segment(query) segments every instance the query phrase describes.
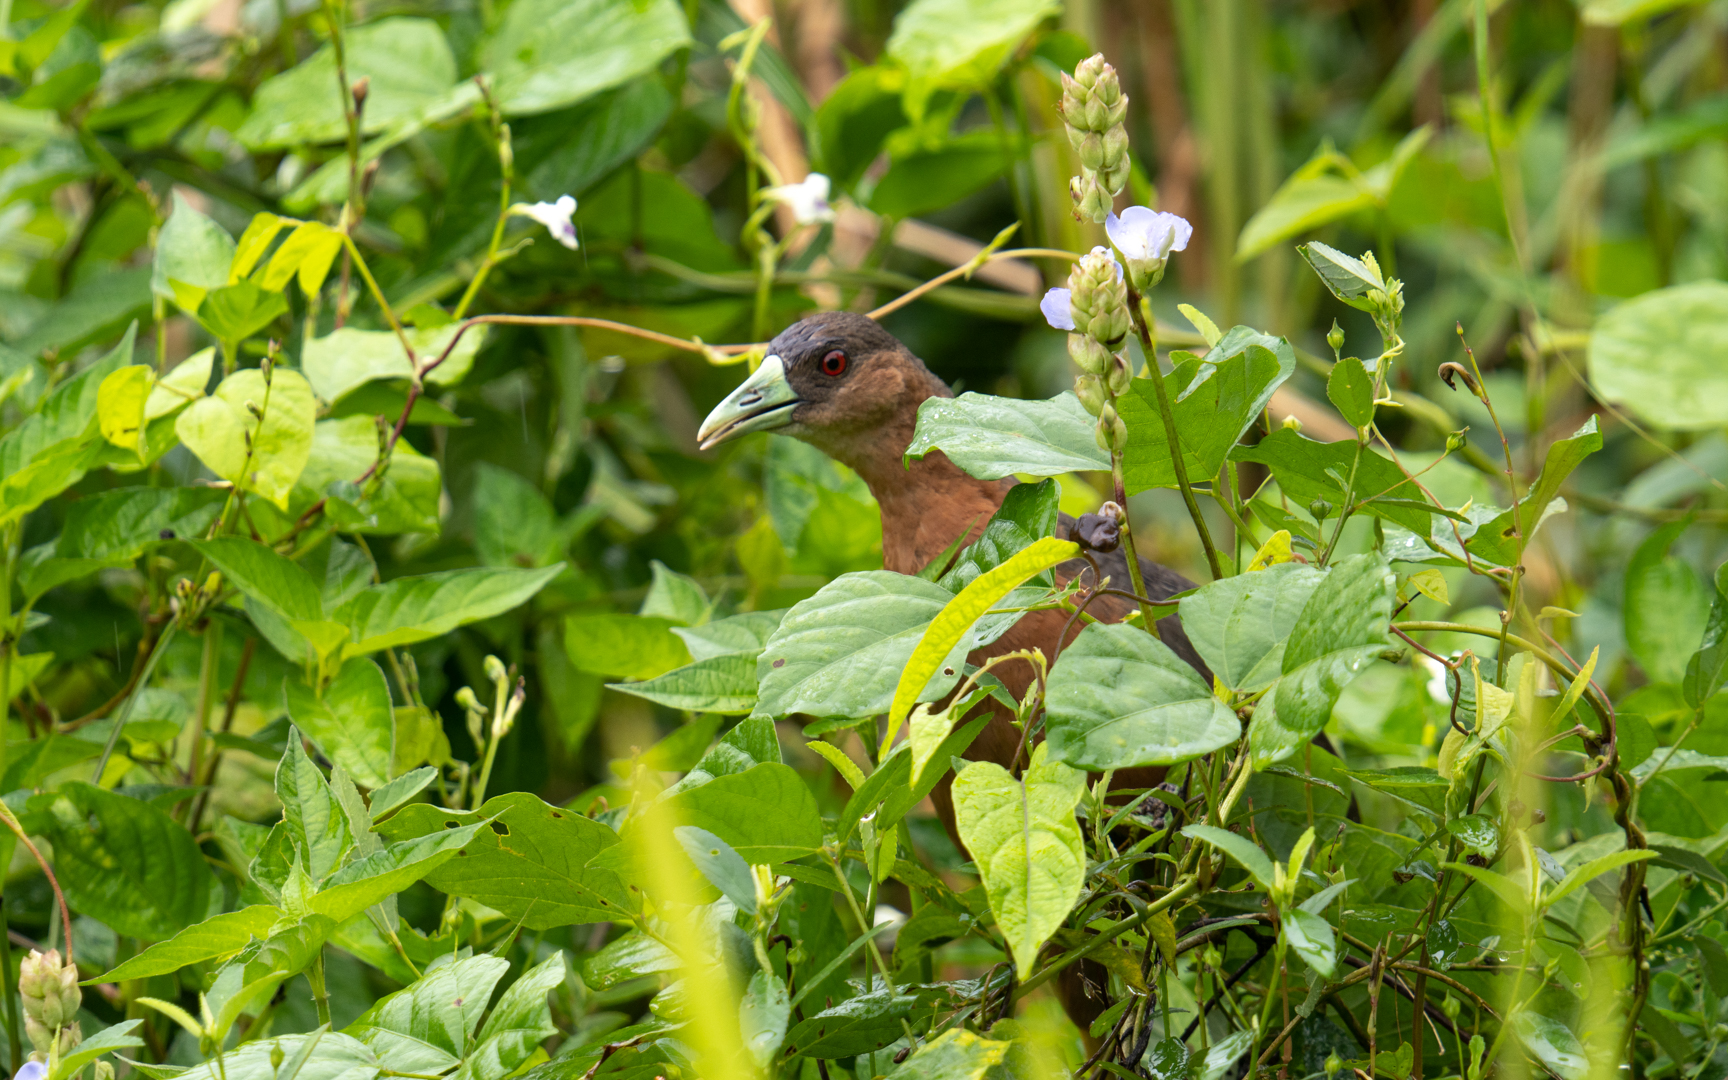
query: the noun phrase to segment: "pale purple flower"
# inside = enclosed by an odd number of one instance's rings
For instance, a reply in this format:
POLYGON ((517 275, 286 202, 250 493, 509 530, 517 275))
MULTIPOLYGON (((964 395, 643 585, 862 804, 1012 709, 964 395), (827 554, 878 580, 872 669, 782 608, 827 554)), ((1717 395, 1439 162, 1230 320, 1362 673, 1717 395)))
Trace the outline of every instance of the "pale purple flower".
POLYGON ((511 207, 511 214, 528 217, 544 226, 555 240, 571 250, 579 248, 576 229, 572 219, 578 204, 575 198, 567 194, 550 203, 541 201, 531 205, 517 204, 511 207))
POLYGON ((1112 243, 1128 260, 1144 260, 1163 263, 1172 252, 1184 250, 1192 234, 1192 225, 1180 216, 1139 206, 1127 208, 1120 218, 1111 212, 1106 219, 1106 231, 1112 243))
POLYGON ((823 174, 812 172, 800 183, 770 188, 764 193, 769 199, 786 204, 793 210, 794 216, 799 224, 809 224, 833 221, 836 215, 829 201, 831 186, 830 179, 823 174))
POLYGON ((31 1060, 25 1062, 14 1075, 13 1080, 46 1080, 47 1070, 44 1064, 37 1061, 31 1060))
POLYGON ((1040 302, 1040 309, 1049 324, 1056 330, 1075 331, 1071 308, 1071 289, 1058 287, 1049 289, 1040 302))

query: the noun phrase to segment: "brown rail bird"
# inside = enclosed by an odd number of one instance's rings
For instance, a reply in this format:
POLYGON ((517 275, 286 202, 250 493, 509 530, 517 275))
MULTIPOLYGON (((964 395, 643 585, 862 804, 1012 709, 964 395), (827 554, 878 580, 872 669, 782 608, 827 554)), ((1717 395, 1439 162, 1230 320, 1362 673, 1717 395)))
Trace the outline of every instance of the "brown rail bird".
MULTIPOLYGON (((776 430, 808 442, 857 472, 880 504, 885 569, 912 575, 946 552, 964 530, 973 541, 1015 482, 1010 479, 986 481, 965 474, 937 450, 908 466, 902 460, 914 433, 920 404, 930 397, 952 397, 951 389, 894 337, 865 315, 826 311, 795 324, 770 341, 766 358, 753 374, 711 412, 698 433, 704 449, 749 432, 776 430)), ((1006 635, 970 656, 971 663, 1033 646, 1054 658, 1070 620, 1067 612, 1048 610, 1026 614, 1006 635)), ((1004 710, 982 732, 966 756, 1010 766, 1020 738, 1004 710)), ((1150 599, 1163 600, 1194 585, 1164 566, 1142 559, 1141 568, 1150 599)), ((1210 681, 1210 676, 1173 615, 1158 622, 1161 639, 1210 681)), ((1121 551, 1093 556, 1115 589, 1131 589, 1126 559, 1121 551)), ((1092 602, 1087 611, 1106 621, 1120 621, 1136 608, 1130 600, 1105 594, 1092 602)), ((1015 695, 1023 694, 1032 677, 1026 664, 1011 664, 995 669, 1015 695)), ((1162 769, 1119 772, 1117 786, 1143 787, 1161 780, 1162 769)), ((956 832, 947 783, 931 796, 951 837, 956 832)), ((1066 583, 1088 568, 1082 558, 1058 566, 1057 579, 1066 583)), ((1076 521, 1062 514, 1057 533, 1067 539, 1076 521)), ((1068 631, 1071 639, 1081 629, 1076 622, 1068 631)))
MULTIPOLYGON (((913 437, 920 404, 930 397, 951 397, 953 392, 898 340, 865 315, 831 311, 804 319, 773 339, 759 368, 711 412, 698 432, 703 450, 750 432, 774 430, 802 439, 852 469, 867 483, 881 510, 884 569, 912 575, 946 552, 963 531, 967 542, 976 539, 1015 481, 986 481, 967 475, 938 450, 907 466, 903 456, 913 437)), ((1047 610, 1026 614, 1005 636, 968 656, 974 665, 1011 651, 1035 647, 1051 658, 1081 629, 1064 611, 1047 610)), ((989 701, 996 714, 965 754, 1010 768, 1021 741, 1008 709, 989 701)), ((1083 1032, 1103 1006, 1090 998, 1083 982, 1102 983, 1104 973, 1088 962, 1064 970, 1057 989, 1068 1012, 1083 1032)), ((1141 559, 1141 570, 1150 599, 1163 600, 1194 585, 1165 566, 1141 559)), ((1212 681, 1174 615, 1158 622, 1159 635, 1166 645, 1212 681)), ((1125 555, 1120 550, 1093 556, 1114 588, 1131 589, 1125 555)), ((1136 608, 1130 600, 1104 594, 1089 604, 1088 611, 1104 621, 1120 621, 1136 608)), ((955 824, 949 776, 931 793, 945 830, 962 849, 955 824)), ((1161 782, 1164 768, 1119 770, 1112 783, 1117 788, 1144 788, 1161 782)), ((1024 694, 1033 677, 1027 664, 1006 664, 994 670, 1017 697, 1024 694)), ((1089 568, 1086 560, 1076 559, 1056 567, 1057 582, 1065 584, 1089 568)), ((1069 539, 1076 520, 1061 514, 1057 534, 1069 539)))

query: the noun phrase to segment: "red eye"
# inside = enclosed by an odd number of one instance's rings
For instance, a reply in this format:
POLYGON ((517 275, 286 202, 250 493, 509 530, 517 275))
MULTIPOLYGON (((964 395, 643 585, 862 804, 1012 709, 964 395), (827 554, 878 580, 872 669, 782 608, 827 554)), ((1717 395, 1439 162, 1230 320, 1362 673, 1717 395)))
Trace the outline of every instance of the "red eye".
POLYGON ((820 367, 823 373, 831 377, 838 377, 845 372, 848 360, 844 352, 838 350, 834 350, 825 354, 820 361, 820 367))

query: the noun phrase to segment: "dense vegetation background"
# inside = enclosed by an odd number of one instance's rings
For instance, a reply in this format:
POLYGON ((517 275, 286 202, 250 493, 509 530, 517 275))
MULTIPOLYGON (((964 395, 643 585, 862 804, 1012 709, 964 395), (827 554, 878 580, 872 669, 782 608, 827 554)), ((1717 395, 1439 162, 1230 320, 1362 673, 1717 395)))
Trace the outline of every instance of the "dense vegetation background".
MULTIPOLYGON (((1628 801, 1661 854, 1642 893, 1651 978, 1629 1001, 1644 1017, 1625 1057, 1650 1075, 1722 1076, 1728 712, 1708 679, 1728 495, 1728 5, 1670 0, 1307 2, 1252 0, 565 0, 170 0, 0 0, 0 623, 4 802, 58 872, 72 926, 33 853, 3 839, 11 973, 28 946, 69 945, 90 979, 210 916, 232 911, 217 944, 83 993, 85 1031, 138 1019, 128 1057, 189 1067, 241 1037, 345 1027, 438 956, 461 950, 482 1004, 510 960, 518 996, 456 1022, 455 1044, 391 1074, 506 1076, 526 1067, 691 1075, 687 1048, 629 1041, 672 965, 615 949, 592 904, 560 920, 405 875, 335 905, 293 964, 245 954, 249 996, 200 1016, 204 976, 272 925, 256 908, 307 915, 291 866, 327 889, 359 859, 423 835, 384 815, 409 798, 462 809, 516 791, 602 819, 711 760, 713 743, 754 700, 687 711, 616 687, 724 653, 701 628, 731 615, 787 609, 843 574, 882 566, 877 510, 860 481, 803 444, 768 435, 697 451, 700 418, 744 377, 746 354, 700 345, 760 342, 817 307, 865 311, 971 259, 1017 222, 1011 246, 1081 253, 1105 237, 1067 198, 1080 158, 1062 133, 1060 74, 1101 50, 1127 92, 1132 171, 1118 205, 1148 204, 1189 218, 1195 235, 1151 300, 1167 348, 1208 344, 1177 304, 1289 340, 1298 364, 1269 407, 1323 441, 1356 438, 1325 403, 1334 324, 1365 355, 1377 324, 1303 265, 1300 241, 1375 255, 1403 284, 1402 342, 1378 425, 1415 465, 1436 500, 1456 511, 1509 505, 1593 416, 1602 445, 1546 493, 1554 509, 1523 553, 1514 631, 1584 665, 1621 725, 1607 752, 1637 785, 1616 794, 1605 780, 1539 785, 1544 807, 1516 806, 1556 878, 1617 846, 1628 801), (486 325, 450 347, 452 320, 481 313, 578 315, 657 331, 680 344, 591 325, 486 325), (267 830, 316 789, 328 833, 270 853, 267 830), (830 179, 832 211, 762 194, 815 172, 830 179), (1491 405, 1441 381, 1469 342, 1491 405), (254 540, 301 564, 305 579, 221 547, 254 540), (561 196, 575 197, 573 243, 546 230, 561 196), (435 370, 412 371, 397 340, 448 356, 435 370)), ((1336 700, 1325 786, 1257 775, 1249 800, 1355 799, 1375 889, 1356 909, 1405 933, 1399 889, 1443 860, 1420 849, 1423 792, 1351 781, 1339 771, 1435 767, 1454 695, 1440 666, 1372 663, 1336 700)), ((885 316, 884 324, 956 389, 1046 399, 1073 385, 1065 339, 1038 311, 1070 263, 1031 256, 993 261, 885 316)), ((1565 910, 1557 943, 1512 965, 1552 981, 1540 1020, 1494 1067, 1610 1075, 1581 1017, 1608 999, 1606 916, 1565 910)), ((974 875, 934 819, 914 813, 900 848, 925 877, 859 884, 859 893, 911 914, 974 875)), ((1179 492, 1160 487, 1128 503, 1140 550, 1203 582, 1213 576, 1179 492)), ((1501 584, 1440 558, 1444 582, 1400 587, 1420 618, 1500 630, 1501 584)), ((989 978, 1001 944, 954 923, 900 942, 923 979, 989 978)), ((1488 972, 1445 1000, 1482 1024, 1513 938, 1488 917, 1451 946, 1458 972, 1488 972)), ((1020 1071, 1076 1066, 1090 1050, 1047 995, 1021 1003, 1020 1071)), ((846 775, 805 744, 804 719, 779 721, 780 748, 733 750, 794 767, 829 820, 850 802, 846 775)), ((1409 1073, 1411 1011, 1388 990, 1373 1019, 1359 984, 1341 1006, 1384 1026, 1374 1070, 1409 1073)), ((1365 1054, 1341 1015, 1292 1039, 1291 1077, 1365 1054)), ((1093 511, 1111 494, 1108 471, 1060 476, 1062 510, 1093 511)), ((1179 971, 1191 982, 1265 954, 1237 934, 1179 971)), ((1470 1071, 1465 1035, 1432 1029, 1428 1074, 1470 1071)), ((1426 648, 1495 657, 1495 643, 1436 631, 1426 648)), ((9 996, 0 1061, 22 1062, 22 1021, 9 996)), ((856 1050, 829 1060, 866 1078, 895 1067, 856 1050)), ((1339 551, 1365 552, 1384 531, 1361 516, 1339 551)), ((256 1054, 218 1068, 281 1078, 281 1062, 256 1054)), ((1259 529, 1316 530, 1307 504, 1259 529)), ((1561 773, 1585 771, 1602 745, 1576 743, 1561 773)), ((1213 535, 1238 538, 1225 513, 1205 502, 1213 535)), ((311 1055, 330 1075, 379 1066, 311 1055)), ((827 741, 871 765, 843 725, 827 741)))

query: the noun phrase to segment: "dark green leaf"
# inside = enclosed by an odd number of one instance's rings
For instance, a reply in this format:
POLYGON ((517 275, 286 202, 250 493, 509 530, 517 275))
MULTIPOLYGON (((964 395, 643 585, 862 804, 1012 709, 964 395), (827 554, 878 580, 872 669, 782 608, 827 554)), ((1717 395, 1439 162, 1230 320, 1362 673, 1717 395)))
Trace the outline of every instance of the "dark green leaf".
MULTIPOLYGON (((1195 481, 1216 476, 1236 442, 1259 419, 1273 393, 1294 371, 1296 357, 1288 342, 1240 325, 1231 329, 1202 358, 1184 353, 1164 380, 1189 477, 1195 481)), ((1129 429, 1129 443, 1123 455, 1124 479, 1130 494, 1156 487, 1177 485, 1155 385, 1146 377, 1130 382, 1132 392, 1118 399, 1118 408, 1129 429)))
POLYGON ((118 932, 150 940, 168 939, 206 916, 215 879, 188 830, 161 808, 80 782, 65 783, 58 792, 34 797, 30 807, 38 812, 53 846, 56 872, 70 906, 107 924, 118 932))
POLYGON ((1307 601, 1326 578, 1325 572, 1304 564, 1289 562, 1208 583, 1179 601, 1183 630, 1215 676, 1231 689, 1250 692, 1268 687, 1280 674, 1286 641, 1307 601))
POLYGON ((390 778, 395 730, 393 705, 383 671, 372 660, 357 656, 346 661, 334 679, 320 692, 295 679, 284 679, 283 690, 286 707, 293 723, 316 744, 327 759, 347 770, 356 782, 367 788, 381 788, 390 778))
MULTIPOLYGON (((1294 503, 1305 507, 1318 499, 1328 502, 1336 515, 1346 506, 1344 484, 1358 455, 1358 444, 1352 440, 1330 443, 1315 442, 1288 428, 1279 428, 1252 447, 1238 447, 1230 454, 1233 460, 1260 463, 1270 468, 1284 493, 1294 503)), ((1364 501, 1384 497, 1426 503, 1421 490, 1402 473, 1396 464, 1365 447, 1360 453, 1352 502, 1361 503, 1358 510, 1380 516, 1426 538, 1430 530, 1430 514, 1407 503, 1364 501)))
POLYGON ((1142 628, 1117 624, 1090 624, 1062 654, 1049 676, 1047 735, 1055 757, 1073 766, 1094 771, 1180 763, 1234 743, 1241 735, 1241 725, 1234 713, 1217 699, 1192 667, 1142 628))
POLYGON ((1395 590, 1395 576, 1377 552, 1339 560, 1331 566, 1325 588, 1317 590, 1306 603, 1285 646, 1280 680, 1257 705, 1250 731, 1250 745, 1256 765, 1269 764, 1295 752, 1325 725, 1344 686, 1385 648, 1395 590))
POLYGON ((1653 682, 1678 683, 1686 676, 1691 656, 1697 651, 1709 623, 1712 603, 1691 564, 1667 552, 1688 525, 1683 520, 1660 527, 1636 549, 1625 572, 1624 623, 1627 646, 1653 682))
POLYGON ((1327 397, 1351 426, 1361 428, 1372 422, 1374 414, 1374 384, 1362 361, 1354 357, 1346 357, 1335 364, 1328 378, 1327 397))
POLYGON ((1549 448, 1538 480, 1525 494, 1515 512, 1509 510, 1482 524, 1468 540, 1467 546, 1471 554, 1499 565, 1515 565, 1519 549, 1518 531, 1522 530, 1525 547, 1552 506, 1564 505, 1556 502, 1561 486, 1586 456, 1600 449, 1603 444, 1596 419, 1593 415, 1579 430, 1570 437, 1557 441, 1549 448))

